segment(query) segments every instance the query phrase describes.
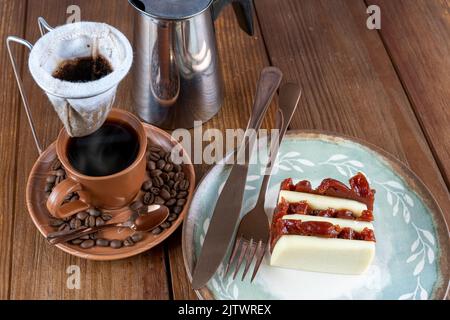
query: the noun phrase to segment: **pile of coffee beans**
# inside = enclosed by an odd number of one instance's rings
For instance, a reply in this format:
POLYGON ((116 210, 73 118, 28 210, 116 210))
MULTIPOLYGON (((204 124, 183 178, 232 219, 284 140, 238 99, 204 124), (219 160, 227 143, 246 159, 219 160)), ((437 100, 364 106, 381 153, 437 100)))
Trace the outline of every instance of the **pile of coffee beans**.
POLYGON ((161 147, 150 145, 147 152, 147 170, 149 179, 143 183, 142 188, 143 194, 141 199, 131 204, 130 208, 133 210, 140 210, 141 207, 155 204, 168 206, 170 214, 167 220, 160 226, 151 231, 155 236, 171 226, 173 221, 177 220, 178 216, 182 211, 187 199, 190 183, 182 170, 182 166, 178 164, 174 164, 171 159, 171 153, 164 151, 161 147))
MULTIPOLYGON (((170 152, 166 152, 161 148, 157 146, 149 146, 147 152, 147 172, 149 179, 142 184, 142 195, 130 205, 130 209, 141 214, 145 214, 147 206, 154 204, 164 205, 168 207, 170 214, 166 221, 150 232, 154 235, 160 234, 164 229, 168 229, 178 217, 187 201, 188 193, 190 182, 185 176, 181 165, 173 163, 170 157, 170 152)), ((111 214, 104 213, 100 210, 95 208, 91 208, 86 211, 82 211, 70 217, 63 219, 50 219, 50 225, 60 231, 77 229, 81 227, 92 227, 104 225, 108 221, 112 219, 111 214)), ((104 247, 118 248, 131 246, 143 239, 143 233, 135 233, 123 240, 98 238, 98 232, 72 240, 70 244, 77 245, 84 249, 91 248, 95 246, 104 247)), ((66 178, 66 172, 59 160, 55 160, 51 167, 50 175, 46 178, 45 192, 48 198, 54 187, 66 178)), ((80 199, 77 193, 67 195, 63 202, 70 202, 80 199)))

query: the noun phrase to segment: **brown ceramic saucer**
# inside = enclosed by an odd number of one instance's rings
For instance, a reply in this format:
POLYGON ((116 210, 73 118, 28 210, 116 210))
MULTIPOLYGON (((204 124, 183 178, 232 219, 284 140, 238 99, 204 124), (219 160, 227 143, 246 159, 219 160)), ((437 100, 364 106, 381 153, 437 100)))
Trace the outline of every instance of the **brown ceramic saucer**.
MULTIPOLYGON (((75 256, 87 259, 104 261, 121 259, 133 256, 148 250, 159 244, 175 231, 181 223, 185 216, 190 204, 193 194, 195 183, 195 175, 193 166, 186 151, 184 152, 185 162, 183 166, 183 171, 190 183, 188 198, 183 210, 179 215, 177 220, 173 221, 171 227, 165 230, 157 236, 150 233, 145 233, 144 239, 132 246, 115 249, 108 247, 96 247, 84 249, 76 245, 66 243, 55 245, 60 249, 75 256)), ((29 213, 34 223, 43 236, 45 237, 51 232, 56 230, 49 225, 51 217, 46 207, 46 197, 44 192, 44 188, 51 165, 56 158, 56 154, 55 143, 53 143, 40 155, 33 167, 28 180, 26 192, 26 202, 29 213)), ((159 146, 168 151, 174 146, 179 144, 169 134, 162 130, 148 124, 144 124, 148 139, 150 144, 159 146)), ((131 230, 123 228, 111 228, 100 232, 99 237, 103 237, 110 240, 115 239, 123 240, 131 234, 131 230)), ((126 220, 131 213, 129 209, 123 207, 123 209, 104 211, 106 213, 110 213, 113 217, 111 223, 126 220)))

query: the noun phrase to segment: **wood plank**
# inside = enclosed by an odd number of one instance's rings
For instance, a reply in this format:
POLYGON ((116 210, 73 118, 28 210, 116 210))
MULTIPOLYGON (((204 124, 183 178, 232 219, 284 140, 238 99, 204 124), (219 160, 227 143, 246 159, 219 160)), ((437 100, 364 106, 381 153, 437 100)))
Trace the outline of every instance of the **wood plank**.
MULTIPOLYGON (((11 298, 16 299, 167 299, 169 295, 163 246, 159 246, 139 256, 114 262, 92 262, 73 257, 47 244, 35 227, 27 213, 24 194, 28 175, 37 156, 25 116, 22 111, 20 118, 19 150, 16 187, 17 189, 13 249, 11 298), (81 270, 81 290, 69 290, 66 286, 66 268, 71 265, 78 265, 81 270)), ((36 22, 38 16, 44 16, 52 26, 64 23, 66 19, 66 8, 70 5, 75 4, 80 6, 82 20, 103 21, 116 26, 132 40, 132 10, 126 1, 116 1, 113 6, 109 0, 93 1, 83 0, 51 1, 29 1, 26 35, 27 39, 34 41, 39 37, 36 22)), ((39 135, 45 146, 55 140, 61 124, 47 99, 42 92, 33 82, 28 72, 24 72, 28 91, 39 135)), ((120 87, 117 95, 116 106, 127 109, 131 108, 130 79, 128 76, 120 87)))
MULTIPOLYGON (((232 8, 225 8, 220 17, 215 23, 217 40, 226 93, 224 104, 220 112, 203 126, 203 131, 210 129, 218 129, 223 132, 227 129, 245 128, 249 117, 254 95, 256 90, 256 83, 262 68, 269 65, 259 28, 256 24, 256 32, 254 37, 248 37, 238 26, 232 8)), ((192 289, 185 273, 181 247, 181 229, 179 232, 171 237, 168 245, 172 279, 173 295, 174 299, 197 299, 192 289)), ((267 129, 272 127, 276 105, 275 98, 262 127, 267 129)), ((211 166, 205 165, 196 165, 197 183, 211 166)))
POLYGON ((380 33, 422 127, 441 168, 448 187, 450 187, 450 60, 450 2, 441 0, 429 1, 425 0, 405 1, 368 0, 366 3, 380 5, 381 13, 381 28, 380 33))
MULTIPOLYGON (((0 165, 0 237, 0 300, 9 299, 9 291, 11 271, 12 245, 12 231, 14 222, 15 212, 14 200, 17 150, 16 143, 18 134, 20 99, 9 57, 4 40, 10 35, 15 35, 23 38, 24 31, 26 8, 26 1, 0 1, 0 12, 2 12, 2 19, 0 19, 0 38, 2 42, 0 46, 0 64, 4 69, 0 76, 0 98, 2 102, 2 108, 0 108, 0 121, 3 125, 0 128, 0 165)), ((13 51, 20 63, 23 54, 23 49, 19 46, 13 46, 13 51)))
POLYGON ((292 128, 301 129, 318 129, 338 132, 361 138, 378 146, 389 152, 409 165, 427 185, 437 199, 448 221, 450 221, 450 207, 449 194, 406 95, 391 63, 389 57, 377 32, 366 28, 366 7, 363 1, 325 0, 282 0, 276 1, 260 0, 255 2, 269 56, 273 65, 280 67, 285 73, 286 79, 299 82, 304 92, 300 107, 292 123, 292 128))

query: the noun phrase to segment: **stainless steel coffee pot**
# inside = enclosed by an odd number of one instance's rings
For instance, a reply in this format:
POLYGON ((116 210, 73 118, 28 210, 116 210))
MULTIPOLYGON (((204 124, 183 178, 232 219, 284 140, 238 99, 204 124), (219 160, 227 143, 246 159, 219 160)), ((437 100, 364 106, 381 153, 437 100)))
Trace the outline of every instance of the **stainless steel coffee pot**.
POLYGON ((144 121, 166 129, 189 128, 194 127, 194 121, 206 122, 219 111, 223 101, 224 91, 215 38, 214 22, 225 5, 231 3, 241 28, 249 34, 253 36, 253 13, 252 0, 128 0, 135 10, 134 43, 135 56, 132 74, 133 78, 132 93, 136 112, 144 121))

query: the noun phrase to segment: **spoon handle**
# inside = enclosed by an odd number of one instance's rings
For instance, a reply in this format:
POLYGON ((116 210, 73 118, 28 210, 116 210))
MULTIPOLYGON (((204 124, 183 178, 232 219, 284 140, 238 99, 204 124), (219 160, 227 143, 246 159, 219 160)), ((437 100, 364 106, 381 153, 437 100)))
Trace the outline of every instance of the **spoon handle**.
POLYGON ((99 226, 93 227, 85 227, 82 229, 78 229, 61 234, 61 232, 50 233, 47 237, 47 239, 50 244, 57 244, 70 241, 86 235, 88 235, 109 227, 128 227, 132 226, 128 222, 122 223, 117 223, 107 224, 99 226))

